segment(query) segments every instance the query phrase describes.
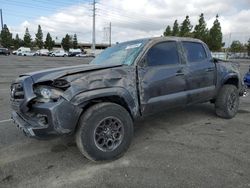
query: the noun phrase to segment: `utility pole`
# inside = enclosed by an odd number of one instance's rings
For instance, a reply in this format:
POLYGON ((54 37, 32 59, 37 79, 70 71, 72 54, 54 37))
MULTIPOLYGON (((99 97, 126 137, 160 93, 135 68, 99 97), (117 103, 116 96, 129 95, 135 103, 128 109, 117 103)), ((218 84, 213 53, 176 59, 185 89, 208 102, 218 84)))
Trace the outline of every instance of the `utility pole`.
POLYGON ((109 45, 111 48, 111 35, 112 37, 111 32, 111 23, 110 21, 109 28, 109 45))
POLYGON ((1 27, 3 30, 3 22, 2 9, 0 9, 1 22, 1 27))
POLYGON ((96 12, 95 14, 96 8, 95 9, 96 2, 97 1, 93 0, 93 23, 92 27, 93 25, 92 32, 92 51, 95 55, 95 41, 96 43, 95 38, 95 20, 96 12))
POLYGON ((231 33, 229 33, 229 39, 228 44, 229 42, 226 52, 226 59, 228 59, 229 53, 231 42, 231 33))
POLYGON ((229 48, 231 44, 231 31, 229 34, 229 48))

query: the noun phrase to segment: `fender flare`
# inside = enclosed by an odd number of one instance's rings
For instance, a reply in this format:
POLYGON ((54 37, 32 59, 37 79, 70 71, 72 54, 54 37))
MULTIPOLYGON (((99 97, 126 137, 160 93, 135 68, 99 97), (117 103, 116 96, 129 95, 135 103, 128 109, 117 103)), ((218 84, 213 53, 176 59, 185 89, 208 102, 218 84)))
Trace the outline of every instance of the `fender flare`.
POLYGON ((228 74, 222 79, 222 83, 220 84, 224 85, 226 81, 233 78, 234 79, 238 79, 238 84, 237 82, 239 88, 240 82, 239 76, 235 73, 230 73, 228 74))
POLYGON ((71 102, 75 105, 80 107, 84 107, 88 102, 88 101, 100 98, 110 97, 113 96, 117 96, 121 98, 126 102, 127 106, 129 109, 133 118, 136 117, 139 112, 139 108, 137 100, 137 98, 133 98, 133 97, 125 88, 119 87, 113 87, 111 88, 104 88, 86 91, 78 94, 71 99, 71 102))

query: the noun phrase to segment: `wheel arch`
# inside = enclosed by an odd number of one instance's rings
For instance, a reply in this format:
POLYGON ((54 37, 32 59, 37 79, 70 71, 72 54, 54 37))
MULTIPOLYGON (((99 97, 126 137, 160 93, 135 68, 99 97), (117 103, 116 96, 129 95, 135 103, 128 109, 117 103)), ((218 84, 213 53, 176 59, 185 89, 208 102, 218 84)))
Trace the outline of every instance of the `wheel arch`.
POLYGON ((77 95, 71 100, 73 104, 83 109, 82 113, 84 113, 87 109, 95 104, 103 102, 112 102, 122 106, 123 107, 128 111, 131 116, 132 120, 133 118, 134 120, 139 113, 139 109, 137 101, 137 99, 133 98, 129 92, 125 89, 123 88, 117 87, 115 88, 108 88, 93 90, 81 93, 77 95))
POLYGON ((228 75, 223 79, 222 86, 228 84, 229 85, 233 85, 237 87, 238 89, 240 85, 240 81, 238 75, 234 74, 230 74, 228 75))

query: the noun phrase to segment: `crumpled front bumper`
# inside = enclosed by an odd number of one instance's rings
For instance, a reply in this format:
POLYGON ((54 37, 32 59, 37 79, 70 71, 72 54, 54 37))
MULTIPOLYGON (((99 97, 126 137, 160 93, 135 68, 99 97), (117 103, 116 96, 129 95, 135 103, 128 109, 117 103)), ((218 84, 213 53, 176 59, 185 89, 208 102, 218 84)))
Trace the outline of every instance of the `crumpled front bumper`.
POLYGON ((16 125, 24 132, 26 136, 38 138, 47 138, 51 136, 58 135, 69 134, 73 133, 77 125, 79 117, 82 111, 83 110, 74 105, 65 99, 61 98, 59 101, 55 102, 41 103, 33 104, 28 112, 21 112, 23 111, 13 107, 14 111, 12 113, 12 118, 16 125))
POLYGON ((14 111, 11 113, 11 117, 14 122, 19 129, 27 136, 31 137, 35 137, 35 134, 33 130, 35 128, 33 127, 28 123, 18 114, 14 111))

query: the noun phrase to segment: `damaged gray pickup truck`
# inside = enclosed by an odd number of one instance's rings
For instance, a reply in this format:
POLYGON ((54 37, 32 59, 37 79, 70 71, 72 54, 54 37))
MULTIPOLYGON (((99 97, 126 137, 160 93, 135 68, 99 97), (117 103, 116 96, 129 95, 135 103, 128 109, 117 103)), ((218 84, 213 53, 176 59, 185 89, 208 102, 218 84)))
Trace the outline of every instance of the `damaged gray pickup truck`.
POLYGON ((212 58, 211 54, 206 44, 198 40, 189 38, 159 37, 138 40, 121 43, 107 49, 97 57, 90 64, 84 65, 58 68, 24 74, 20 75, 11 85, 11 94, 12 118, 19 128, 28 136, 38 138, 44 138, 54 135, 74 135, 79 149, 86 157, 94 161, 112 160, 118 158, 129 148, 133 135, 133 122, 139 118, 165 111, 170 108, 181 107, 197 103, 214 102, 216 114, 223 118, 232 118, 236 115, 239 104, 239 97, 243 93, 242 88, 243 82, 240 76, 238 65, 212 58))

